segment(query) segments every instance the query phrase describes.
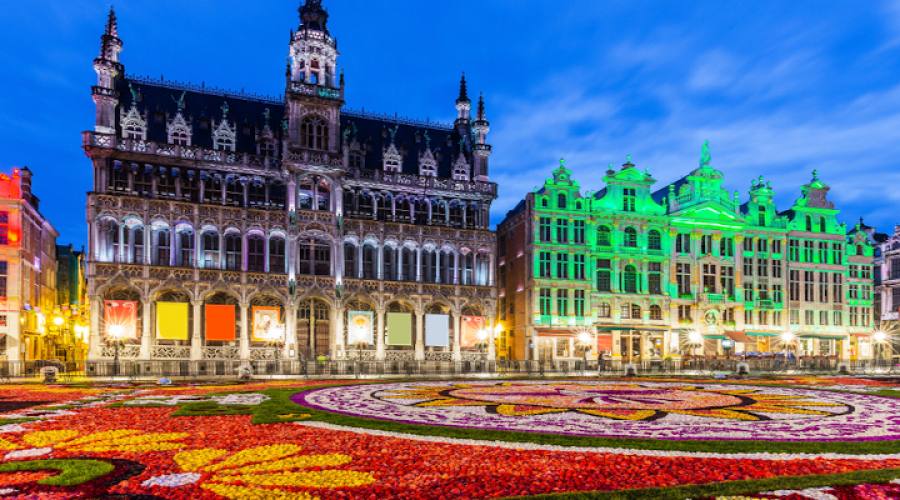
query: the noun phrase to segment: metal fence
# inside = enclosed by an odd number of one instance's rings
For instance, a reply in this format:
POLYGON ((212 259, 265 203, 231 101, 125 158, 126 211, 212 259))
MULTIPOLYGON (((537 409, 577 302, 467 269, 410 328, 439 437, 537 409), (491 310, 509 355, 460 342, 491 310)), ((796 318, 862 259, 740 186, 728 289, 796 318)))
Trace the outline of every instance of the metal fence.
POLYGON ((156 379, 164 377, 176 379, 195 379, 257 377, 348 378, 425 377, 501 377, 586 376, 708 374, 721 373, 750 374, 754 375, 796 373, 839 373, 900 375, 900 364, 893 364, 887 361, 841 361, 829 358, 811 359, 711 359, 699 358, 679 361, 664 360, 627 363, 604 360, 520 361, 465 361, 457 362, 435 361, 318 361, 272 360, 265 361, 213 360, 192 361, 186 360, 109 360, 66 363, 51 361, 0 362, 0 382, 16 379, 42 378, 46 367, 53 367, 59 379, 64 382, 75 378, 156 379))

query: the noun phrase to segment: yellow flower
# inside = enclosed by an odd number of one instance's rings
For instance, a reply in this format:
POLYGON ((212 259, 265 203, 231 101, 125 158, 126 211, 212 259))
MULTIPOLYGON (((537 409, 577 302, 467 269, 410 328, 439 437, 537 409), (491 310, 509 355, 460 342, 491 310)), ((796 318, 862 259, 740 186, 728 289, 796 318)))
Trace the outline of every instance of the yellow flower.
POLYGON ((0 450, 14 450, 28 448, 49 448, 82 452, 133 452, 137 453, 177 449, 184 445, 177 441, 187 437, 188 433, 146 433, 136 430, 114 430, 97 432, 81 435, 78 430, 63 430, 35 431, 24 434, 21 438, 21 443, 0 439, 0 450))
POLYGON ((275 444, 255 447, 232 453, 219 449, 200 449, 181 452, 175 455, 174 460, 183 471, 200 473, 207 477, 200 487, 231 499, 296 498, 314 498, 311 493, 296 488, 335 488, 358 487, 373 483, 375 479, 372 473, 338 469, 324 469, 348 464, 353 460, 349 455, 337 454, 300 455, 300 446, 292 444, 275 444))

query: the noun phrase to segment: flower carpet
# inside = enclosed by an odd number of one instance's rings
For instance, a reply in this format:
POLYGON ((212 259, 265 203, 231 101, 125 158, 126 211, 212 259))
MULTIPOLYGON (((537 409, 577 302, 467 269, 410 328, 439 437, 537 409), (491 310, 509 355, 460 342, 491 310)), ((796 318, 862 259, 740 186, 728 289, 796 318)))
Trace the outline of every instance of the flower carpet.
POLYGON ((897 498, 900 485, 900 400, 893 396, 900 381, 838 378, 728 381, 691 379, 448 381, 280 381, 222 385, 0 386, 0 498, 93 498, 107 496, 151 498, 470 498, 580 494, 598 497, 649 498, 897 498))

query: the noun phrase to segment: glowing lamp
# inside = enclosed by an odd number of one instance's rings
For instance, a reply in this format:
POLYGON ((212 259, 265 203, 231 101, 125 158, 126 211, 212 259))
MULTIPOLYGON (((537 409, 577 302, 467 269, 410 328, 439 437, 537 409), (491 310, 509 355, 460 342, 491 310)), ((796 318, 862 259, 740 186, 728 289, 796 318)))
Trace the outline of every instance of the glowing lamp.
POLYGON ((883 343, 887 342, 888 338, 888 334, 881 330, 877 330, 879 331, 874 332, 872 338, 874 342, 879 343, 883 343))
POLYGON ((794 333, 790 331, 783 332, 780 336, 781 341, 785 343, 790 343, 794 341, 795 337, 794 333))
POLYGON ((703 336, 699 331, 693 330, 687 333, 687 340, 689 344, 695 345, 699 345, 703 343, 703 336))
POLYGON ((56 315, 53 319, 53 324, 58 327, 63 325, 64 323, 64 319, 62 316, 56 315))
POLYGON ((488 335, 488 333, 486 329, 479 329, 476 333, 476 337, 479 342, 483 342, 487 339, 488 335))
POLYGON ((107 331, 108 335, 117 340, 121 338, 124 334, 124 327, 121 325, 116 324, 108 326, 107 331))
POLYGON ((582 331, 577 334, 577 338, 578 342, 585 345, 590 344, 591 338, 591 334, 585 331, 582 331))

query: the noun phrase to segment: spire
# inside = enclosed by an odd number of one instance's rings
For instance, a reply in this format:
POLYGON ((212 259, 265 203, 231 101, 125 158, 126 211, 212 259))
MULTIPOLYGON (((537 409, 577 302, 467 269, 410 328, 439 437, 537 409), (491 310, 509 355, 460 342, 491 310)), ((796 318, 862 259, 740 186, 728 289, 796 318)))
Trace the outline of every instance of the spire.
POLYGON ((479 98, 477 112, 477 121, 486 121, 485 114, 485 110, 483 94, 479 93, 479 98))
POLYGON ((322 6, 322 0, 306 0, 304 4, 298 9, 301 23, 301 28, 306 29, 320 31, 328 33, 327 25, 328 13, 322 6))
POLYGON ((117 38, 118 37, 117 24, 117 20, 113 5, 110 7, 105 31, 104 35, 117 38))
POLYGON ((459 103, 469 103, 470 101, 467 94, 467 86, 465 77, 465 73, 463 72, 460 79, 459 88, 459 95, 456 102, 459 103))

